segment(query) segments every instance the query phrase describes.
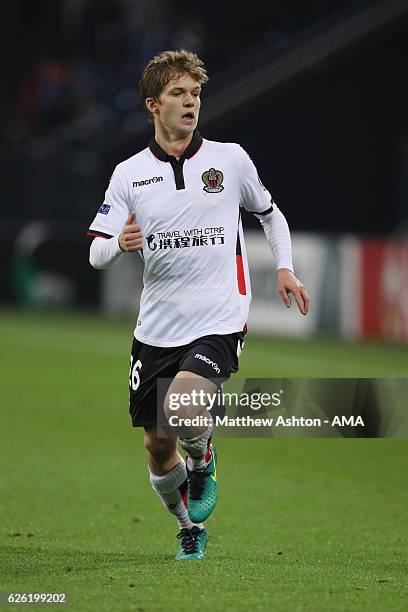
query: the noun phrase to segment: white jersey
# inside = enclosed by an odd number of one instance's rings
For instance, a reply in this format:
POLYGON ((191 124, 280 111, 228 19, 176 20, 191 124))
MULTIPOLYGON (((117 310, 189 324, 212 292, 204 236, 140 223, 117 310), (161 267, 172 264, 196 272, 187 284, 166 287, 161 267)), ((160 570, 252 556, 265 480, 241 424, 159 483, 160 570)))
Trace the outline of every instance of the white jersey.
POLYGON ((249 274, 240 215, 240 207, 266 217, 273 211, 272 198, 259 179, 255 166, 247 154, 238 144, 213 142, 205 139, 196 130, 192 141, 180 159, 170 156, 152 139, 149 147, 116 166, 105 195, 105 199, 89 229, 88 235, 110 237, 120 233, 130 213, 134 211, 143 234, 144 284, 134 337, 151 346, 168 347, 184 345, 199 337, 210 334, 226 334, 242 331, 246 323, 251 296, 249 274))

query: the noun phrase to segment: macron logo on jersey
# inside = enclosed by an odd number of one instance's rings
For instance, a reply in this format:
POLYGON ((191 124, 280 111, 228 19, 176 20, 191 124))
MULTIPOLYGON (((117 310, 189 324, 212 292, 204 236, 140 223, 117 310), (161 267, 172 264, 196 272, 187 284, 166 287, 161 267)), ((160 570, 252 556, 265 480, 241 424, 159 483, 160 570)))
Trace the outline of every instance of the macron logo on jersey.
POLYGON ((162 176, 157 176, 149 179, 138 181, 134 181, 133 183, 133 187, 138 187, 152 184, 164 181, 162 176))

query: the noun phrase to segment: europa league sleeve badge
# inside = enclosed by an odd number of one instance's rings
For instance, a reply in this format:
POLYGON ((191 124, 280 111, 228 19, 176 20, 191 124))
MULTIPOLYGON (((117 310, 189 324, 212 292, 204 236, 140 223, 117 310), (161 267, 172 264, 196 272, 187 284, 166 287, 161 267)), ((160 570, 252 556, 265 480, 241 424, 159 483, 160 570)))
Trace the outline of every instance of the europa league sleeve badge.
POLYGON ((222 171, 211 168, 202 174, 202 179, 205 185, 203 189, 205 191, 208 193, 217 193, 221 192, 224 188, 222 184, 224 177, 222 171))

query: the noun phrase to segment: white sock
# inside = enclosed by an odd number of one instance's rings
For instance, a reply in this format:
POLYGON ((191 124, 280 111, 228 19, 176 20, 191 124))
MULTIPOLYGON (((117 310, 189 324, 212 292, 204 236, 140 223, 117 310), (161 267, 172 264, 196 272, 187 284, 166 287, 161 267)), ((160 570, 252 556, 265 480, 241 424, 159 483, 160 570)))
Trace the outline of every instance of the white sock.
MULTIPOLYGON (((149 467, 150 479, 151 485, 169 512, 176 516, 180 529, 185 528, 192 528, 195 524, 189 518, 187 510, 183 500, 183 494, 187 489, 187 474, 185 461, 180 456, 180 463, 165 475, 159 476, 153 474, 149 467)), ((203 528, 203 524, 197 524, 198 527, 203 528)))
POLYGON ((189 470, 194 470, 205 469, 211 460, 210 444, 213 426, 212 423, 204 432, 195 438, 187 439, 180 439, 179 441, 181 446, 186 452, 188 456, 187 459, 187 466, 189 470))

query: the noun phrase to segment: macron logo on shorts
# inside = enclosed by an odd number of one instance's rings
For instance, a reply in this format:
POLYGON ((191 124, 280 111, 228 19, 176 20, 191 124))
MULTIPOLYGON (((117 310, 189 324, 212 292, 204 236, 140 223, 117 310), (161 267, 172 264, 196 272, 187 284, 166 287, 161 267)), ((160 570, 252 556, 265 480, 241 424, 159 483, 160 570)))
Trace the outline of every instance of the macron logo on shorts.
POLYGON ((207 357, 206 357, 203 355, 197 353, 194 357, 203 361, 209 365, 218 373, 220 373, 220 369, 217 363, 214 362, 207 357))

